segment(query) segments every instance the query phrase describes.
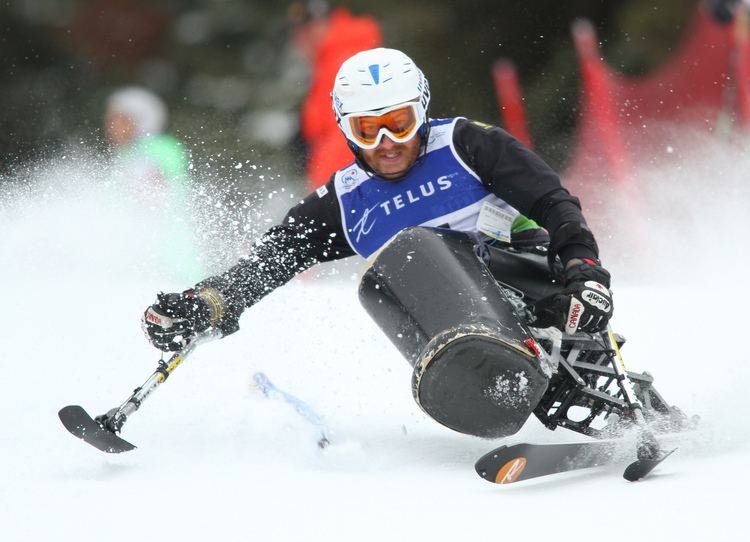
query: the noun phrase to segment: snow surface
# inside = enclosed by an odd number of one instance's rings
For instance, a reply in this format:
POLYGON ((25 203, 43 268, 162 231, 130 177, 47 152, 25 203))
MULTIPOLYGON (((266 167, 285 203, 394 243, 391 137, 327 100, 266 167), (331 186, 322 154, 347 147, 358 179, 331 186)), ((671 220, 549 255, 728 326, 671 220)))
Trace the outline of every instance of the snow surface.
MULTIPOLYGON (((304 275, 271 295, 243 316, 240 333, 198 349, 126 424, 123 436, 140 448, 122 455, 105 455, 69 435, 60 424, 56 412, 66 404, 82 404, 93 416, 120 404, 155 369, 158 353, 143 339, 138 318, 157 291, 187 288, 155 261, 153 217, 111 200, 90 167, 84 175, 69 160, 27 173, 0 187, 0 265, 3 288, 0 316, 0 367, 3 379, 0 444, 0 537, 3 541, 236 540, 574 540, 593 537, 611 540, 737 540, 745 536, 750 431, 744 394, 750 370, 744 332, 747 328, 747 233, 750 229, 746 154, 714 148, 696 167, 645 171, 639 179, 652 206, 619 218, 632 231, 599 238, 615 277, 616 329, 630 339, 622 352, 631 370, 648 370, 655 376, 657 390, 688 413, 702 416, 701 430, 679 439, 679 451, 645 481, 630 484, 621 478, 622 466, 607 467, 506 486, 487 483, 474 474, 473 461, 501 443, 457 434, 426 418, 410 397, 410 368, 359 306, 356 296, 358 263, 327 267, 321 275, 304 275), (327 420, 333 444, 322 452, 315 447, 316 431, 283 402, 271 401, 253 391, 252 374, 263 370, 275 384, 303 398, 327 420), (648 227, 651 235, 633 234, 635 220, 648 227)), ((564 430, 549 432, 533 419, 508 442, 568 442, 580 437, 564 430)))

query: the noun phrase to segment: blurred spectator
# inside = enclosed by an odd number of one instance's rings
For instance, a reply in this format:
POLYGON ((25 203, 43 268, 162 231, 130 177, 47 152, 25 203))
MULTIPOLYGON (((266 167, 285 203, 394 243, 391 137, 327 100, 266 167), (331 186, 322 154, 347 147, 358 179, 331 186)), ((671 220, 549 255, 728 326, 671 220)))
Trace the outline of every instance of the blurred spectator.
POLYGON ((314 189, 326 183, 332 171, 342 168, 353 161, 353 156, 331 113, 332 108, 330 95, 336 73, 343 61, 360 51, 381 46, 382 40, 379 24, 370 16, 354 16, 345 8, 330 9, 324 0, 309 0, 292 4, 289 10, 289 16, 293 25, 292 38, 297 49, 309 62, 312 76, 310 88, 302 106, 300 123, 302 136, 308 147, 308 157, 306 171, 309 188, 314 189))
POLYGON ((198 251, 194 241, 190 217, 190 179, 188 169, 188 156, 180 142, 164 132, 168 117, 166 105, 157 95, 144 88, 132 86, 119 89, 110 95, 106 102, 105 123, 105 133, 114 150, 112 180, 120 190, 120 195, 137 204, 140 209, 146 211, 165 235, 163 245, 160 249, 162 258, 172 262, 191 263, 177 273, 178 278, 191 278, 202 273, 197 257, 198 251))

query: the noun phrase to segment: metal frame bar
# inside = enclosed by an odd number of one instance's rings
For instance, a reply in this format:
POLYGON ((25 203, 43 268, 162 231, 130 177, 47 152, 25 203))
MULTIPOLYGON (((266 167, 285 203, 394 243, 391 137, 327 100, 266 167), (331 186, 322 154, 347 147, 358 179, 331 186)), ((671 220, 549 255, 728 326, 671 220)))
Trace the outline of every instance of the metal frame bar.
POLYGON ((616 365, 620 359, 616 350, 624 344, 624 338, 612 334, 610 340, 582 333, 568 336, 554 330, 531 328, 536 340, 542 347, 556 370, 550 381, 548 391, 533 413, 548 428, 564 427, 580 433, 599 438, 611 436, 612 427, 608 427, 609 416, 614 415, 635 421, 634 410, 638 409, 646 420, 653 420, 662 417, 672 417, 678 411, 668 405, 653 387, 654 378, 649 374, 626 371, 624 367, 616 365), (575 407, 586 409, 589 413, 583 419, 571 417, 571 410, 575 407), (603 427, 594 427, 599 422, 603 427))

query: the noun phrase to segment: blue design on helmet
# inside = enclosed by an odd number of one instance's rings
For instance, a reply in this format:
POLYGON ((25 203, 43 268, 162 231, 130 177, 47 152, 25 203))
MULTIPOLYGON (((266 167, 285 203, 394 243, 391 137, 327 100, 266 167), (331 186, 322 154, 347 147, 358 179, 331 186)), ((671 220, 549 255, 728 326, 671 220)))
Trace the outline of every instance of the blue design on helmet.
POLYGON ((373 65, 368 66, 368 68, 373 79, 376 85, 379 84, 379 76, 380 66, 377 64, 371 64, 373 65))

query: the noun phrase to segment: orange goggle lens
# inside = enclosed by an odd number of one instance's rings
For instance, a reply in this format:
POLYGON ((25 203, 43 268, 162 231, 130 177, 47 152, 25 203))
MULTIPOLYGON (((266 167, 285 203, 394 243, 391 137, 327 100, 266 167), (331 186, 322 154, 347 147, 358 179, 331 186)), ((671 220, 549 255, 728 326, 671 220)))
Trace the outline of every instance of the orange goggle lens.
POLYGON ((378 116, 355 116, 349 118, 351 132, 355 139, 362 144, 367 145, 372 145, 376 142, 381 129, 385 128, 397 140, 405 140, 410 138, 413 134, 417 125, 417 118, 414 106, 409 105, 398 108, 378 116))

